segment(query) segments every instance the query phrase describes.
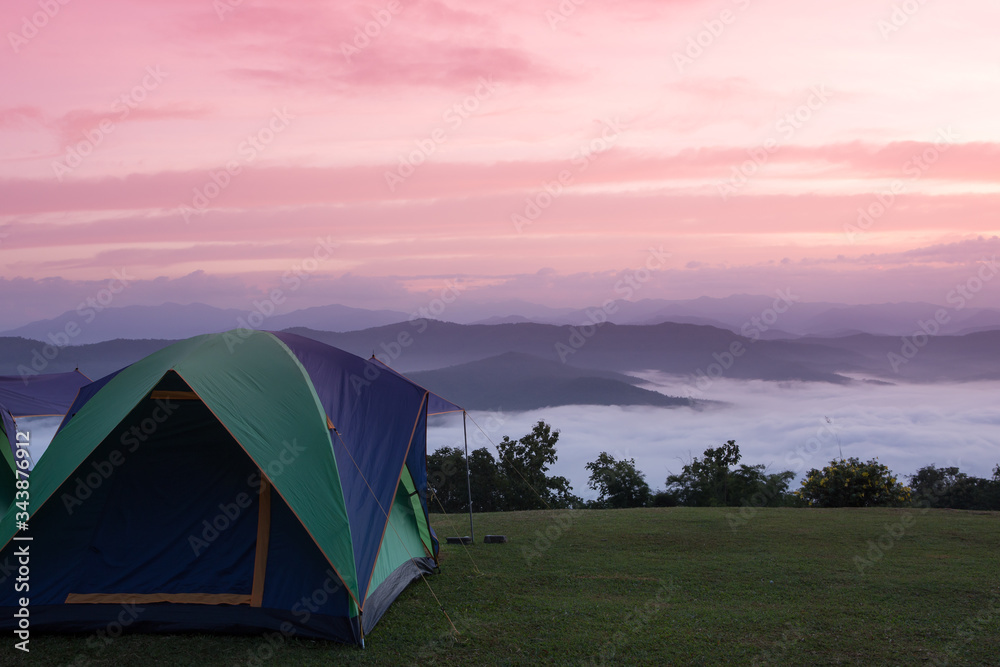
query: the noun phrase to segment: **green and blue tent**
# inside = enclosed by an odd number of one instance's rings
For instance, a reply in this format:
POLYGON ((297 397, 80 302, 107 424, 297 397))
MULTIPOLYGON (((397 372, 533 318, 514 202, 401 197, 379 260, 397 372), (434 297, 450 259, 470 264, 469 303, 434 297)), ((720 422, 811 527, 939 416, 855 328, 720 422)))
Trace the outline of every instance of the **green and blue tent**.
MULTIPOLYGON (((0 563, 28 544, 31 554, 30 612, 32 629, 75 632, 98 630, 115 623, 130 631, 255 633, 277 631, 285 635, 363 644, 364 637, 408 584, 437 567, 438 542, 429 524, 426 503, 426 434, 428 414, 462 410, 378 363, 294 334, 240 330, 182 340, 84 388, 31 476, 27 526, 20 525, 16 503, 0 520, 0 563)), ((6 585, 0 593, 0 628, 13 629, 13 614, 23 594, 6 585)))

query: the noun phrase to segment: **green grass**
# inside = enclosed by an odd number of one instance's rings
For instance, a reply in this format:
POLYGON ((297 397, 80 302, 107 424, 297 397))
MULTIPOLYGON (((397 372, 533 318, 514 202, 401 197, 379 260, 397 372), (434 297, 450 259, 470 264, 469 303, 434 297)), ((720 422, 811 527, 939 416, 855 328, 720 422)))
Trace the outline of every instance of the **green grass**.
MULTIPOLYGON (((366 640, 366 650, 324 642, 290 639, 270 651, 262 638, 194 635, 167 636, 129 635, 99 647, 87 636, 34 636, 29 657, 14 654, 10 637, 0 649, 1 664, 174 665, 442 665, 608 664, 1000 665, 1000 513, 871 509, 764 509, 735 529, 731 525, 732 509, 663 509, 489 514, 477 516, 478 543, 468 548, 443 544, 441 574, 427 579, 460 634, 456 637, 427 586, 417 581, 402 595, 366 640), (854 557, 867 557, 869 539, 888 548, 861 573, 854 557), (508 544, 484 545, 480 537, 487 533, 508 535, 508 544)), ((462 517, 434 517, 440 536, 468 531, 462 517)))

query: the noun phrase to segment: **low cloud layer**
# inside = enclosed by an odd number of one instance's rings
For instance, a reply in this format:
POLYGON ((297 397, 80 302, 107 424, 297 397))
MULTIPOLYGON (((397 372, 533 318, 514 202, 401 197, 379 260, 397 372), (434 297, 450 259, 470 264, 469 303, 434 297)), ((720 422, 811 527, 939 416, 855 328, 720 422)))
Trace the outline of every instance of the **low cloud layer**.
MULTIPOLYGON (((957 466, 970 475, 990 477, 994 466, 1000 463, 1000 414, 995 399, 1000 383, 971 383, 956 385, 830 385, 819 383, 776 383, 722 379, 712 384, 704 397, 724 404, 705 410, 621 407, 571 406, 510 414, 476 413, 472 415, 497 442, 505 435, 516 438, 529 432, 533 424, 542 419, 561 431, 557 463, 552 473, 568 476, 576 493, 590 499, 595 495, 587 486, 586 464, 604 450, 616 457, 634 458, 652 488, 663 489, 668 473, 679 471, 687 460, 734 438, 747 464, 765 463, 770 471, 793 470, 798 475, 791 488, 797 488, 806 471, 840 457, 877 458, 903 479, 924 465, 957 466)), ((462 444, 461 418, 444 420, 429 432, 429 449, 462 444)), ((645 376, 656 383, 648 386, 669 394, 682 393, 682 379, 665 376, 645 376)), ((470 449, 488 443, 470 423, 470 449)))

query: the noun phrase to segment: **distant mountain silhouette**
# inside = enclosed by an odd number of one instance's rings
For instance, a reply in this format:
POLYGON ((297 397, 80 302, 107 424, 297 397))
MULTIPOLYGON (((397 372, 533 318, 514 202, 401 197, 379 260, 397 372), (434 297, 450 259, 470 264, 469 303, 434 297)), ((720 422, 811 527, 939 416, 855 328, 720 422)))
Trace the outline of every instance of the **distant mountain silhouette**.
POLYGON ((70 343, 78 345, 122 338, 131 339, 181 339, 205 333, 222 332, 243 326, 277 330, 293 327, 306 327, 332 331, 348 331, 369 328, 407 320, 411 316, 400 311, 359 309, 338 305, 315 307, 263 318, 259 313, 253 316, 255 305, 249 304, 247 309, 221 309, 199 303, 189 304, 164 303, 158 306, 130 306, 100 309, 85 306, 75 311, 69 311, 55 318, 37 321, 0 334, 0 336, 21 337, 50 342, 57 340, 67 331, 78 331, 70 343))
MULTIPOLYGON (((869 334, 773 340, 746 338, 726 329, 702 325, 667 323, 649 326, 607 324, 597 327, 560 326, 530 323, 467 325, 417 319, 358 331, 332 332, 298 328, 292 331, 336 346, 366 358, 374 354, 396 369, 424 382, 430 389, 467 406, 500 406, 510 410, 568 404, 681 405, 672 399, 641 389, 625 373, 653 370, 679 376, 688 387, 683 394, 698 397, 695 390, 714 377, 776 381, 851 383, 852 377, 880 382, 958 382, 1000 379, 1000 330, 983 331, 959 336, 882 336, 869 334)), ((17 337, 0 338, 0 374, 15 375, 26 369, 48 372, 70 371, 77 367, 94 380, 170 344, 168 340, 118 340, 62 347, 17 337)))
MULTIPOLYGON (((778 336, 786 338, 796 335, 839 336, 849 331, 887 335, 907 335, 913 332, 918 322, 932 316, 941 306, 925 303, 896 303, 851 305, 823 302, 801 302, 794 299, 784 312, 780 313, 772 326, 785 333, 778 336)), ((776 296, 747 295, 734 295, 724 298, 703 297, 687 300, 644 299, 632 302, 618 301, 605 314, 610 322, 621 324, 641 324, 650 325, 668 322, 702 324, 724 328, 739 333, 774 305, 776 296)), ((1000 329, 1000 311, 992 309, 965 308, 961 310, 948 309, 950 321, 940 329, 942 334, 956 334, 968 329, 1000 329)), ((562 324, 579 324, 593 321, 594 308, 576 310, 564 317, 547 322, 562 324)))
MULTIPOLYGON (((609 302, 605 307, 576 308, 556 308, 514 300, 487 304, 459 300, 445 308, 441 316, 453 322, 489 325, 506 324, 536 324, 586 326, 605 320, 618 325, 656 325, 668 323, 710 326, 746 336, 754 336, 769 340, 788 339, 804 336, 825 338, 842 337, 860 333, 900 336, 912 334, 920 322, 932 317, 942 307, 926 303, 855 305, 812 302, 779 303, 782 312, 772 312, 777 296, 737 295, 726 297, 671 301, 660 299, 609 302)), ((77 333, 70 342, 77 345, 116 339, 177 339, 244 326, 273 330, 300 328, 330 332, 348 332, 408 322, 414 315, 398 310, 370 310, 333 304, 262 317, 253 302, 243 309, 222 309, 197 303, 189 304, 164 303, 158 306, 129 306, 100 309, 84 305, 78 310, 1 332, 0 336, 22 337, 50 341, 70 329, 77 333)), ((947 310, 949 320, 938 333, 951 335, 1000 329, 1000 310, 969 308, 947 310)))
POLYGON ((435 369, 485 359, 513 351, 577 367, 618 372, 656 370, 683 375, 712 372, 711 365, 719 363, 716 354, 725 362, 732 344, 739 343, 745 351, 724 370, 727 377, 754 379, 844 382, 848 380, 830 370, 840 364, 852 368, 850 354, 839 348, 809 347, 807 356, 800 347, 787 347, 792 341, 750 341, 728 330, 705 326, 668 323, 652 326, 604 325, 590 328, 527 323, 492 325, 463 325, 433 321, 419 323, 401 323, 369 330, 341 334, 298 329, 294 331, 363 356, 378 355, 405 372, 435 369), (411 341, 407 348, 397 345, 400 336, 411 341))
POLYGON ((685 398, 672 397, 636 387, 637 379, 622 374, 580 369, 518 352, 509 352, 488 359, 431 371, 413 373, 408 376, 433 392, 443 396, 460 397, 461 404, 468 409, 499 409, 516 411, 563 405, 619 405, 692 406, 695 402, 685 398))
POLYGON ((93 381, 133 363, 174 342, 169 340, 116 340, 77 346, 57 347, 34 340, 7 337, 0 339, 0 375, 17 375, 34 372, 50 373, 71 371, 78 368, 93 381))

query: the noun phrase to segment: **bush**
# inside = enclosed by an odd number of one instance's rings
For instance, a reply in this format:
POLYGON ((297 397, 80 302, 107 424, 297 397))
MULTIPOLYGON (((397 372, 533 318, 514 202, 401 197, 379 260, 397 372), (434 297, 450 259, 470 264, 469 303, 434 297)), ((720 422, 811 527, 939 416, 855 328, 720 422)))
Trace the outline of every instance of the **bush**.
POLYGON ((674 507, 679 505, 679 500, 676 495, 667 491, 658 491, 652 495, 650 503, 653 507, 674 507))
POLYGON ((932 464, 921 469, 909 477, 914 497, 931 507, 971 510, 1000 510, 1000 465, 994 472, 994 480, 968 476, 956 467, 937 468, 932 464))
POLYGON ((796 494, 813 507, 862 507, 897 506, 909 503, 912 498, 910 488, 901 484, 887 467, 874 459, 864 463, 855 457, 847 459, 834 460, 822 470, 810 469, 796 494))

